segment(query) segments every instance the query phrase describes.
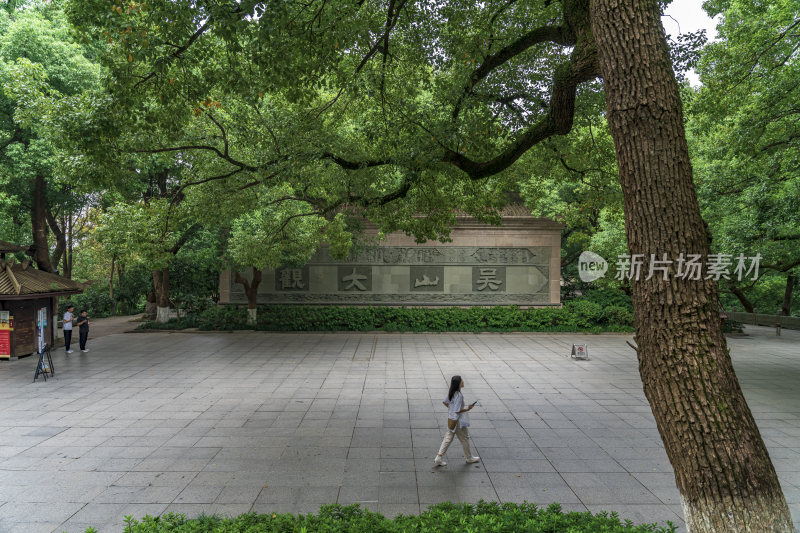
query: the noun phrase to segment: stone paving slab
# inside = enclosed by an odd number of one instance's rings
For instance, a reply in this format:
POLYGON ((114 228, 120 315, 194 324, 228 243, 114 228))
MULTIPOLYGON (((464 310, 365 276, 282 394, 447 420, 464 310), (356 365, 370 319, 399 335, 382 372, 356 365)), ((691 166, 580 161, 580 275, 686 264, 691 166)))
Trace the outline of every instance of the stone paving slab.
MULTIPOLYGON (((638 376, 637 361, 624 336, 547 334, 278 334, 248 332, 203 334, 174 333, 110 334, 90 340, 90 352, 66 356, 61 348, 54 353, 56 377, 32 384, 34 358, 0 364, 0 532, 83 532, 90 524, 102 532, 122 532, 124 517, 171 512, 235 515, 245 512, 314 512, 324 503, 358 504, 387 515, 418 513, 435 502, 488 500, 561 504, 565 510, 613 511, 636 522, 683 523, 678 491, 638 376), (473 448, 483 459, 478 465, 464 464, 459 443, 453 443, 444 468, 431 468, 445 428, 446 411, 441 404, 452 374, 461 374, 466 382, 465 396, 482 402, 471 414, 473 448), (591 361, 574 361, 567 357, 572 342, 588 342, 591 361)), ((800 332, 786 331, 779 338, 768 328, 748 327, 749 336, 729 339, 737 374, 769 450, 796 521, 800 518, 800 398, 795 390, 800 374, 800 332)))

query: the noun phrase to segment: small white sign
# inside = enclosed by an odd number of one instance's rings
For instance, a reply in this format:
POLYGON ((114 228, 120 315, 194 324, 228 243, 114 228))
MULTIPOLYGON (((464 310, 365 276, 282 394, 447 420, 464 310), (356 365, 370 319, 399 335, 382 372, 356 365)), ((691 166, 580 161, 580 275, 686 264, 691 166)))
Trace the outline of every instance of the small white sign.
POLYGON ((583 359, 588 360, 589 358, 588 352, 588 348, 586 344, 573 344, 571 352, 571 358, 576 359, 583 359))
POLYGON ((46 341, 45 336, 45 332, 47 325, 47 308, 39 308, 37 314, 37 329, 38 351, 39 353, 43 352, 45 347, 46 341))

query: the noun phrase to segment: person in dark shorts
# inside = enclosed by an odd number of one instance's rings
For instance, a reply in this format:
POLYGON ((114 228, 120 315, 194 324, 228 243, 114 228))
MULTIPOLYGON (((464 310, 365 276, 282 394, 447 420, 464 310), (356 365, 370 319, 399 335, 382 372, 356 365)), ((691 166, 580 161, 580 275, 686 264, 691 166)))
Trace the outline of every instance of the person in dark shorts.
POLYGON ((87 339, 88 341, 89 325, 89 319, 87 315, 87 311, 82 310, 76 324, 79 328, 79 345, 82 352, 86 352, 90 351, 86 348, 87 339))

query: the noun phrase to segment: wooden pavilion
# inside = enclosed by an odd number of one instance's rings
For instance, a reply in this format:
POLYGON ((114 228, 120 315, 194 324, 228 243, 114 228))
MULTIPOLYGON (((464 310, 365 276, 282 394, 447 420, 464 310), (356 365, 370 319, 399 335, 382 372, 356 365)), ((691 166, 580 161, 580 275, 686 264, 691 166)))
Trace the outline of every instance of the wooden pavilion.
POLYGON ((0 359, 14 359, 37 352, 37 319, 41 309, 45 309, 42 316, 46 317, 44 329, 44 340, 53 347, 56 338, 58 297, 80 293, 86 288, 83 284, 61 276, 34 268, 28 259, 18 263, 11 259, 6 260, 6 253, 27 252, 26 248, 10 243, 0 241, 0 359))

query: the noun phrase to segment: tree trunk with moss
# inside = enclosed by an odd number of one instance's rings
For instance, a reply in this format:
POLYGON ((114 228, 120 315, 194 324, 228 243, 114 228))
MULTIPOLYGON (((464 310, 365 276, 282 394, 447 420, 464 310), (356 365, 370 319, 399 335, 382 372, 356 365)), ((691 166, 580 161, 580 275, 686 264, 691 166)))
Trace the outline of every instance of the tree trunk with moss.
POLYGON ((697 202, 683 124, 682 107, 656 2, 645 0, 599 0, 591 2, 591 18, 606 94, 608 120, 615 143, 624 202, 627 240, 630 253, 644 255, 644 274, 632 284, 639 366, 644 389, 675 473, 689 532, 783 533, 795 530, 772 462, 736 378, 719 319, 716 281, 703 279, 696 281, 678 279, 673 267, 667 282, 658 274, 646 280, 651 254, 677 260, 679 253, 709 255, 709 236, 697 202))

